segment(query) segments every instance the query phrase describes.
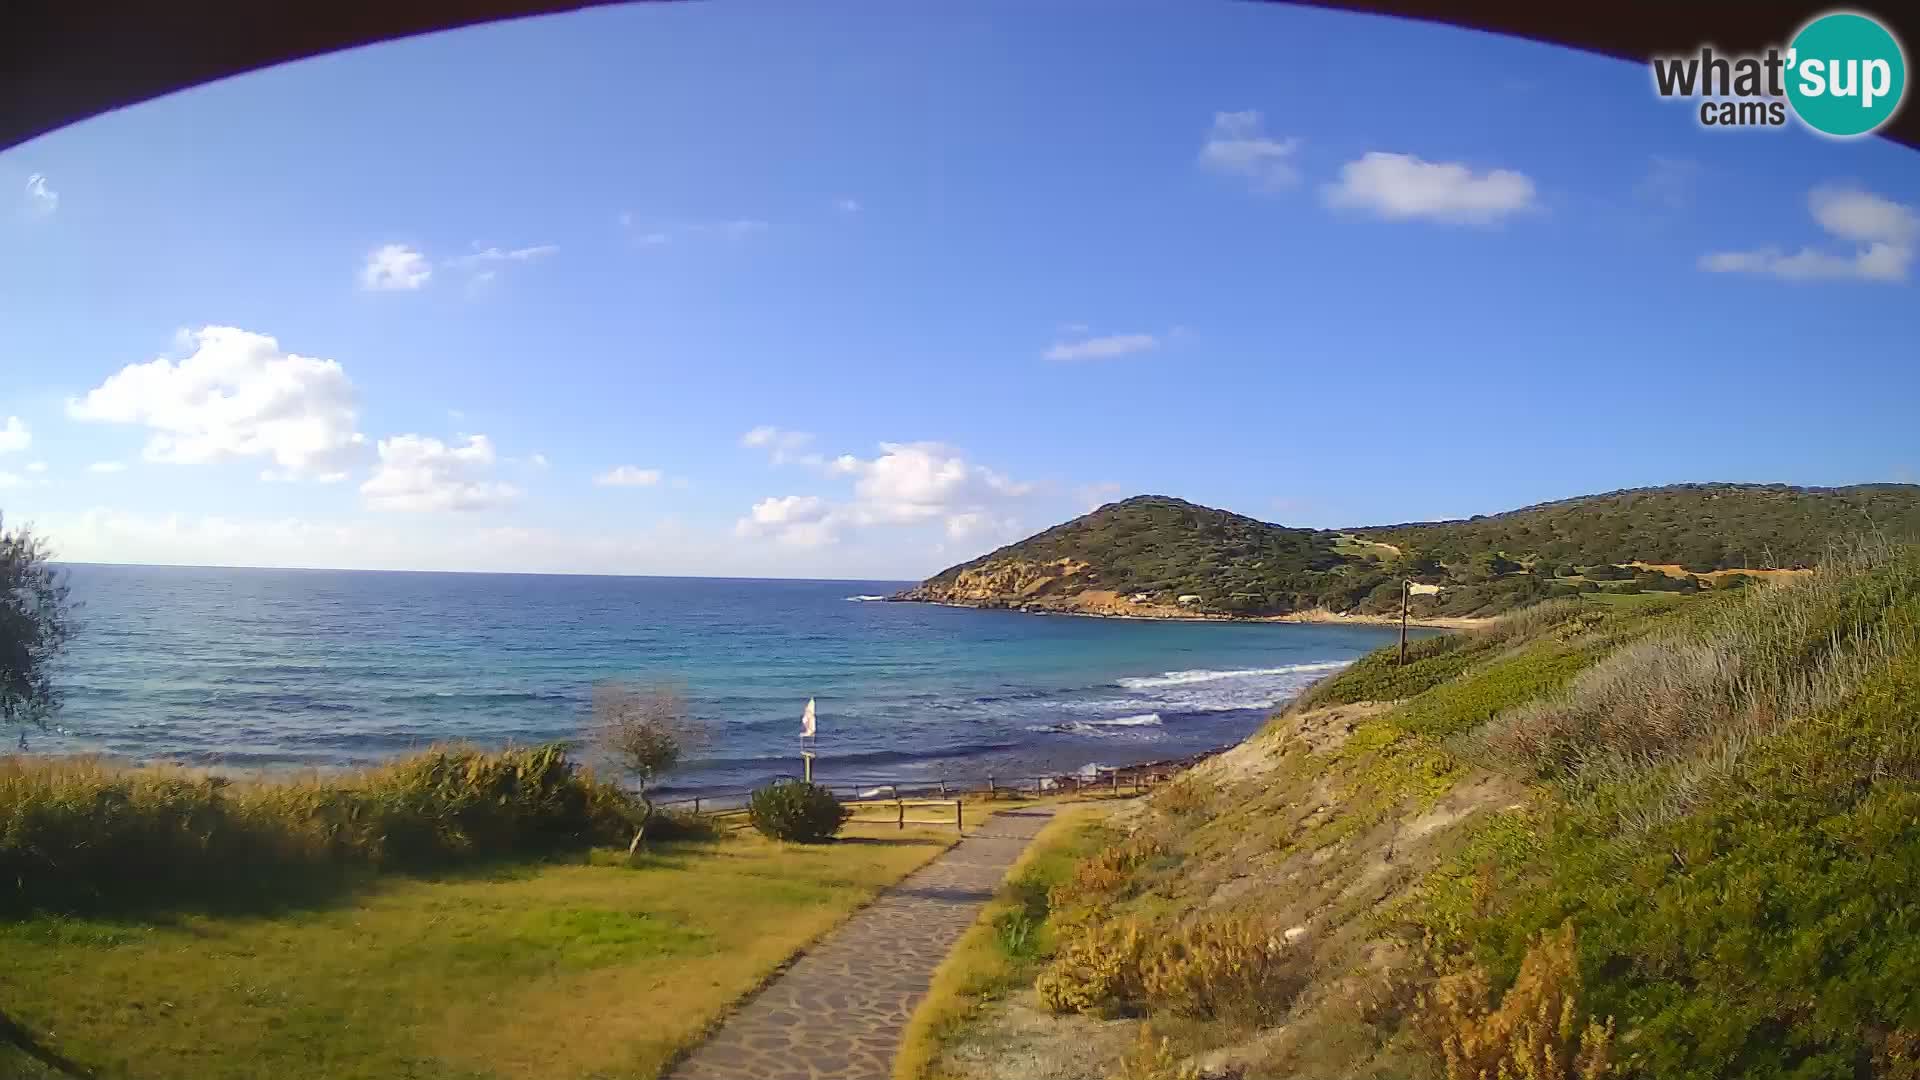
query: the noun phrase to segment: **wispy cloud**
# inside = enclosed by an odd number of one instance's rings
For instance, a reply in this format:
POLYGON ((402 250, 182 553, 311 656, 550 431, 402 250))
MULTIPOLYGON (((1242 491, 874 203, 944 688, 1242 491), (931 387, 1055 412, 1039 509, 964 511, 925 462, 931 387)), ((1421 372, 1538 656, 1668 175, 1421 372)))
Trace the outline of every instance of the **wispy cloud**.
POLYGON ((98 461, 87 466, 87 471, 98 474, 107 474, 123 472, 128 467, 121 461, 98 461))
POLYGON ((810 432, 784 429, 770 425, 760 425, 740 436, 740 445, 747 448, 767 450, 772 465, 794 464, 817 467, 825 464, 824 455, 808 449, 816 437, 810 432))
POLYGON ((1232 112, 1217 112, 1199 155, 1199 165, 1211 171, 1245 178, 1257 189, 1272 190, 1290 186, 1298 182, 1300 175, 1293 158, 1300 145, 1299 138, 1276 138, 1265 132, 1263 114, 1255 109, 1232 112))
POLYGON ((1920 214, 1912 207, 1860 189, 1827 186, 1814 189, 1809 195, 1809 211, 1821 229, 1836 239, 1854 243, 1852 252, 1803 248, 1790 254, 1777 247, 1712 253, 1700 257, 1699 267, 1707 272, 1760 274, 1795 281, 1828 280, 1856 280, 1887 283, 1906 281, 1920 230, 1920 214))
POLYGON ((59 193, 51 188, 48 178, 44 174, 34 173, 28 177, 25 186, 25 193, 29 213, 41 217, 50 216, 57 210, 59 202, 59 193))
POLYGON ((1412 155, 1372 152, 1342 166, 1339 180, 1323 187, 1323 198, 1330 207, 1367 211, 1384 220, 1422 220, 1455 225, 1489 225, 1535 207, 1535 187, 1531 179, 1518 171, 1494 169, 1479 173, 1459 162, 1429 162, 1412 155))
POLYGON ((443 260, 446 266, 459 268, 483 269, 505 263, 525 262, 554 255, 560 251, 557 244, 544 244, 512 249, 493 247, 482 248, 476 243, 472 252, 443 260))
POLYGON ((631 212, 623 212, 619 217, 621 229, 628 233, 634 243, 643 246, 660 246, 699 239, 716 239, 731 242, 740 242, 768 231, 772 227, 767 221, 746 217, 711 221, 641 223, 631 212))
POLYGON ((1156 335, 1144 333, 1126 333, 1087 338, 1075 341, 1056 342, 1044 354, 1046 359, 1054 361, 1072 361, 1110 359, 1158 348, 1161 342, 1156 335))
POLYGON ((1684 209, 1692 204, 1702 172, 1700 164, 1688 159, 1671 158, 1656 155, 1651 158, 1647 173, 1635 188, 1634 194, 1640 201, 1669 210, 1684 209))
POLYGON ((632 465, 620 465, 596 476, 593 481, 596 486, 627 487, 650 487, 658 485, 663 477, 662 471, 657 469, 643 468, 632 465))

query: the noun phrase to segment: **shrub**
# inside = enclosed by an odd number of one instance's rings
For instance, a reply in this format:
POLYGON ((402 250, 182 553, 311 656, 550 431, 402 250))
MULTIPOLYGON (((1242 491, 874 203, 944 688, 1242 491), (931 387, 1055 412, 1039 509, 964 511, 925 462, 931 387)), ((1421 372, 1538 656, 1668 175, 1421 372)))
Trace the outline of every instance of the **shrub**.
POLYGON ((1078 861, 1069 876, 1049 888, 1047 900, 1049 909, 1075 919, 1075 909, 1082 909, 1079 916, 1084 917, 1086 909, 1100 910, 1124 890, 1134 872, 1149 861, 1166 853, 1165 846, 1156 838, 1141 831, 1078 861))
POLYGON ((1557 933, 1540 935, 1528 952, 1517 979, 1495 1008, 1489 1006, 1488 974, 1475 966, 1440 978, 1419 1000, 1414 1024, 1444 1068, 1446 1080, 1595 1080, 1610 1075, 1614 1024, 1611 1018, 1602 1023, 1589 1017, 1584 1027, 1578 1026, 1580 986, 1573 925, 1569 920, 1557 933))
POLYGON ((755 828, 768 838, 797 843, 819 843, 832 839, 852 813, 827 789, 817 784, 789 781, 774 784, 754 792, 749 803, 750 820, 755 828))
POLYGON ((1035 990, 1041 1002, 1054 1013, 1087 1012, 1110 1006, 1136 1007, 1143 997, 1141 963, 1146 950, 1146 940, 1135 921, 1123 920, 1083 928, 1063 944, 1035 981, 1035 990))
POLYGON ((1149 1006, 1180 1016, 1228 1020, 1251 1025, 1265 1024, 1278 1019, 1305 983, 1303 966, 1265 920, 1242 914, 1208 914, 1186 924, 1178 932, 1160 939, 1143 965, 1141 984, 1149 1006))
POLYGON ((624 840, 638 809, 626 792, 597 780, 570 760, 563 746, 553 745, 491 752, 462 748, 438 748, 365 772, 244 784, 173 768, 118 769, 91 759, 0 759, 0 907, 68 908, 169 901, 185 895, 220 897, 237 888, 278 887, 305 872, 355 866, 406 870, 496 855, 529 854, 624 840))
POLYGON ((65 575, 51 565, 52 554, 43 541, 24 527, 8 532, 0 519, 0 723, 44 724, 48 715, 58 707, 59 697, 53 679, 53 664, 65 648, 73 629, 65 575))
POLYGON ((641 813, 631 824, 630 858, 643 846, 655 817, 651 788, 680 764, 686 752, 707 742, 707 730, 693 720, 678 689, 664 686, 638 687, 612 681, 594 687, 587 738, 602 759, 633 780, 641 813))

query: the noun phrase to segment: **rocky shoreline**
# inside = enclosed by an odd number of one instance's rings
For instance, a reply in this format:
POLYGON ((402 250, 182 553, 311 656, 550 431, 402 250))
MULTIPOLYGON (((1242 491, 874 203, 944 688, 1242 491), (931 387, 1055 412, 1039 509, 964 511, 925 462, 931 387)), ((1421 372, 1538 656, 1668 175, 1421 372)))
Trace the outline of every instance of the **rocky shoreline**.
MULTIPOLYGON (((1334 612, 1323 608, 1272 615, 1252 616, 1197 611, 1153 603, 1127 604, 1124 610, 1115 610, 1115 605, 1103 593, 1090 603, 1078 602, 1083 594, 1026 598, 1004 596, 960 599, 931 593, 921 586, 888 596, 887 602, 916 603, 981 610, 1002 610, 1034 615, 1062 615, 1094 618, 1163 621, 1399 626, 1399 616, 1334 612)), ((1492 619, 1480 617, 1432 617, 1409 619, 1407 626, 1431 629, 1468 629, 1487 624, 1492 619)))

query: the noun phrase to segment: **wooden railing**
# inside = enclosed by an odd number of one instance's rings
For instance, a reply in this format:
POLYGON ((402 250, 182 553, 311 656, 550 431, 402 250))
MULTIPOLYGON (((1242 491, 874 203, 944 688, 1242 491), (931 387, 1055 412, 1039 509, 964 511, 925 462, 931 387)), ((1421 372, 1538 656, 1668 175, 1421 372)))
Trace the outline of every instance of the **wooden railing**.
MULTIPOLYGON (((1178 759, 1096 770, 1092 773, 1002 777, 991 774, 972 778, 891 778, 883 777, 817 778, 815 782, 831 791, 856 813, 855 822, 889 823, 886 818, 858 817, 859 811, 870 806, 891 809, 891 823, 902 829, 908 824, 953 825, 958 830, 964 829, 964 801, 969 798, 988 800, 1057 794, 1141 794, 1221 751, 1216 750, 1178 759), (907 817, 908 808, 952 808, 937 818, 907 817)), ((730 828, 745 827, 752 789, 709 792, 655 802, 658 808, 693 813, 730 828)), ((776 782, 797 778, 781 777, 776 782)))

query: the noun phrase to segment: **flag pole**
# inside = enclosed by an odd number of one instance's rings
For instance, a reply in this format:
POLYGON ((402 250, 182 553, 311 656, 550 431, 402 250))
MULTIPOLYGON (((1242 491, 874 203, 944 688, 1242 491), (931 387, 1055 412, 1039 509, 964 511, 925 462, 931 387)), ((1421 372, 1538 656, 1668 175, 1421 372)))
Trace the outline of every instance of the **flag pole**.
POLYGON ((1398 666, 1404 666, 1406 657, 1408 613, 1410 588, 1410 579, 1403 579, 1402 602, 1402 609, 1399 634, 1399 649, 1398 666))
POLYGON ((815 704, 814 699, 810 698, 803 713, 801 736, 801 751, 804 781, 810 785, 813 781, 813 766, 814 754, 812 749, 816 733, 815 704))

